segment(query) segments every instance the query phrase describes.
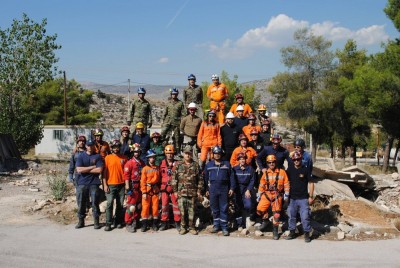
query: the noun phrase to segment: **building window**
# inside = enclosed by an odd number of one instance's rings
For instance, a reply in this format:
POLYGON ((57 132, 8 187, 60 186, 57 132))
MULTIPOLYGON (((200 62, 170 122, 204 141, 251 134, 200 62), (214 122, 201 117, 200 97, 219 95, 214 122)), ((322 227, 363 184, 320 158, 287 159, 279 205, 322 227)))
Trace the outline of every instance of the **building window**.
POLYGON ((63 130, 53 130, 53 140, 58 140, 62 141, 64 140, 63 136, 64 138, 63 130))

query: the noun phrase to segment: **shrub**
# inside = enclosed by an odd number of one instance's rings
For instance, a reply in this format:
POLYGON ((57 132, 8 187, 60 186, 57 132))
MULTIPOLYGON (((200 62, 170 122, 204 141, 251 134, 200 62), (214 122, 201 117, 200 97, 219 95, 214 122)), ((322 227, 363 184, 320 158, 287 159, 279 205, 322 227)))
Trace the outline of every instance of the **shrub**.
POLYGON ((59 174, 57 175, 51 175, 47 176, 47 179, 51 193, 55 200, 62 200, 64 197, 67 191, 67 183, 65 178, 59 174))

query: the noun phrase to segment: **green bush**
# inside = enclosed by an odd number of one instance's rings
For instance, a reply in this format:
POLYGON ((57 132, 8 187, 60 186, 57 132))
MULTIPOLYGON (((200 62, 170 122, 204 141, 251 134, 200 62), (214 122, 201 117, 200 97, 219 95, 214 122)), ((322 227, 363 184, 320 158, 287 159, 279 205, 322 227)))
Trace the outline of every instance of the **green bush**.
POLYGON ((57 175, 51 175, 47 176, 47 179, 51 193, 55 200, 62 200, 64 197, 67 191, 67 183, 65 177, 64 177, 59 174, 57 175))

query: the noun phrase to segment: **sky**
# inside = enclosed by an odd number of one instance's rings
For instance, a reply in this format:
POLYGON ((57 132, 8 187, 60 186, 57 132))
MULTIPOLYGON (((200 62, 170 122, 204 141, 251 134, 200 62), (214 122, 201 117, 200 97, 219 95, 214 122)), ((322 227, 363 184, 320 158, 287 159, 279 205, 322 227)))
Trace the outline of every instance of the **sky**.
POLYGON ((196 75, 198 82, 206 81, 211 83, 211 75, 226 71, 230 76, 237 75, 239 83, 270 78, 280 72, 288 70, 281 62, 280 48, 293 45, 293 34, 298 28, 309 27, 316 35, 321 35, 333 42, 332 50, 343 48, 349 38, 356 40, 359 48, 367 49, 368 53, 382 52, 381 43, 400 35, 383 11, 387 0, 212 0, 114 0, 1 0, 0 29, 9 28, 14 19, 21 19, 23 13, 38 22, 47 17, 47 34, 57 34, 57 41, 62 47, 57 53, 59 70, 65 71, 68 79, 74 79, 80 82, 91 82, 112 85, 126 85, 129 78, 133 88, 144 84, 181 86, 187 84, 187 76, 192 73, 196 75))

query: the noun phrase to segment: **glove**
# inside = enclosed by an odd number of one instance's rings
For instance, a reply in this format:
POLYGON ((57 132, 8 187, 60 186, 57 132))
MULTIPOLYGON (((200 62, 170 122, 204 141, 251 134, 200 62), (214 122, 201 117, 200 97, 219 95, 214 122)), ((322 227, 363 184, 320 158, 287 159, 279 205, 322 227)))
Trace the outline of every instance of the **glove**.
POLYGON ((151 128, 152 127, 152 123, 148 123, 148 128, 151 128))
POLYGON ((68 180, 69 182, 73 182, 73 174, 68 174, 68 180))
POLYGON ((256 196, 256 201, 259 202, 260 202, 261 197, 261 193, 257 193, 256 196))

